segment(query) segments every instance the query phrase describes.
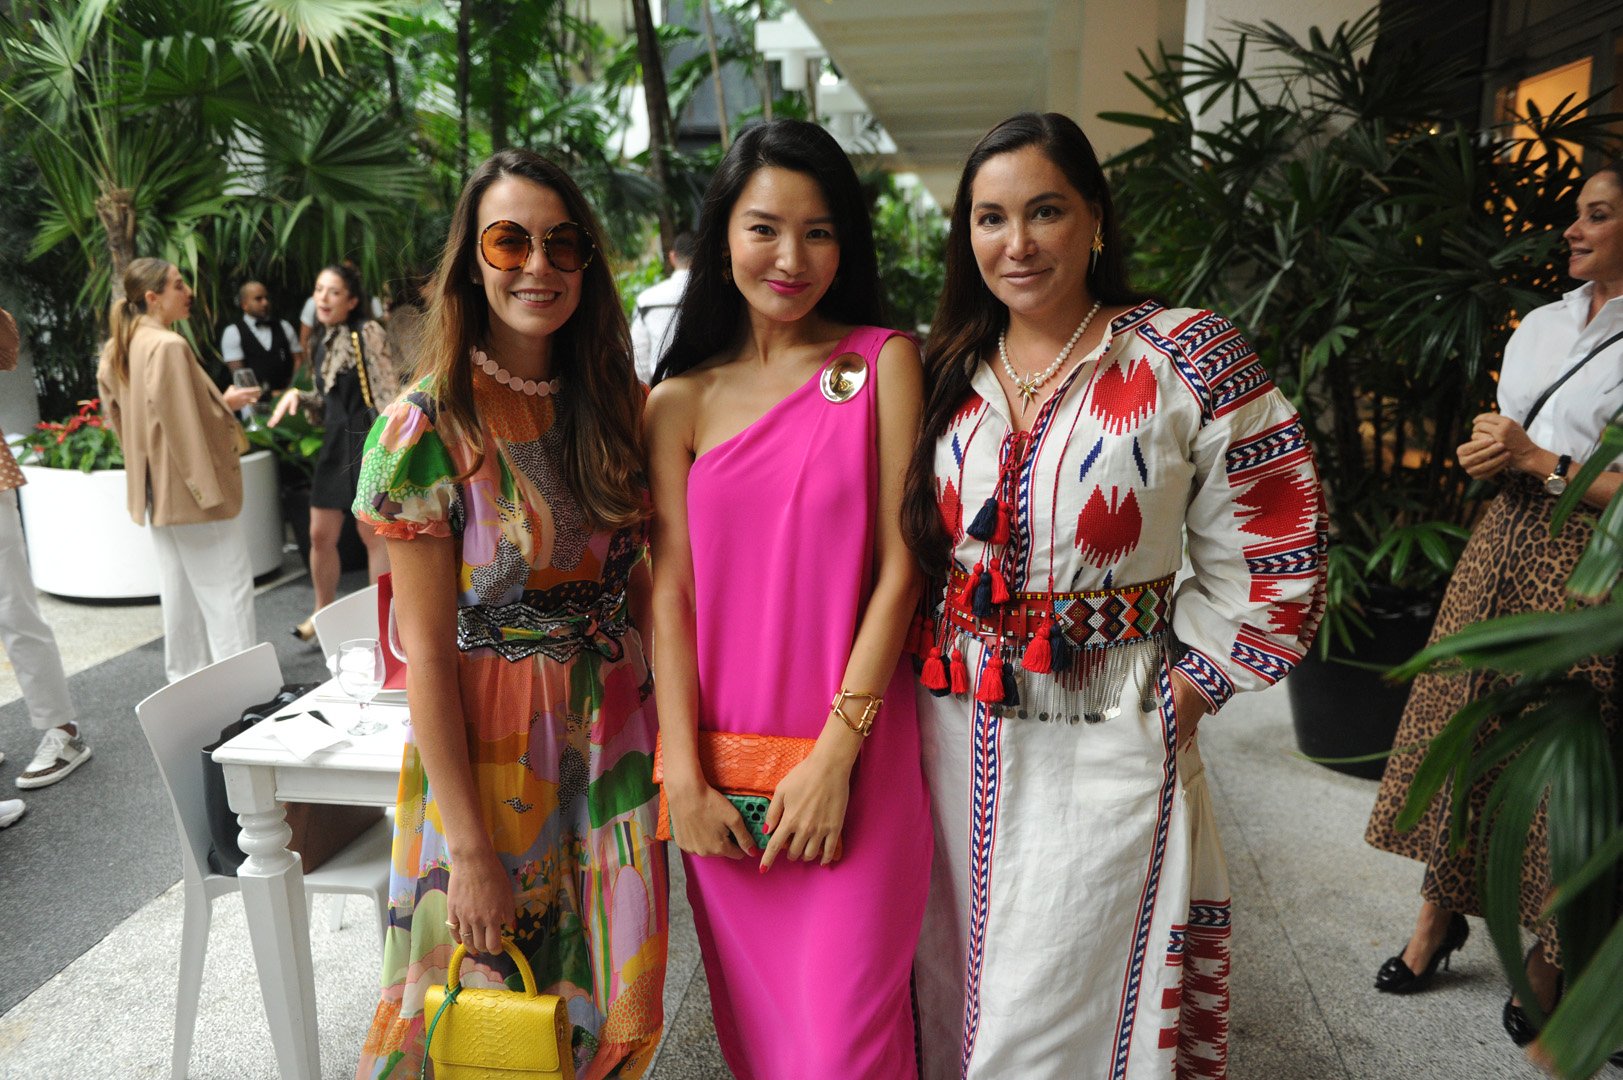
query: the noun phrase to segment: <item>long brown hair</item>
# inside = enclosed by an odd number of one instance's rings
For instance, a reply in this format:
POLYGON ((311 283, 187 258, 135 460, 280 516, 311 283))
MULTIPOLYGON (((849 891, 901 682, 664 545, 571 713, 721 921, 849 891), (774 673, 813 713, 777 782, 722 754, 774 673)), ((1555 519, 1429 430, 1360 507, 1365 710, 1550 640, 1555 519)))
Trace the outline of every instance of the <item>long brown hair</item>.
POLYGON ((634 370, 628 325, 616 291, 597 219, 577 186, 562 169, 530 150, 507 148, 492 155, 471 175, 459 197, 439 264, 427 289, 428 305, 417 373, 426 376, 438 410, 438 424, 474 449, 476 470, 485 453, 474 404, 470 351, 487 338, 490 314, 477 269, 478 211, 483 194, 499 179, 519 176, 558 194, 571 220, 583 226, 599 246, 599 253, 582 271, 580 307, 552 336, 553 371, 563 379, 563 392, 552 398, 562 445, 565 482, 591 528, 620 528, 646 517, 639 432, 643 394, 634 370))
POLYGON ((109 336, 104 348, 117 382, 127 384, 129 380, 129 346, 138 318, 147 311, 146 292, 162 293, 174 264, 160 258, 140 257, 129 262, 121 279, 122 296, 114 296, 109 309, 109 336))
POLYGON ((909 467, 903 505, 903 534, 925 573, 938 577, 947 573, 952 547, 937 509, 934 471, 937 440, 946 432, 957 410, 970 395, 972 375, 981 357, 989 353, 1008 321, 1007 307, 995 297, 981 275, 971 243, 970 222, 973 183, 981 167, 991 158, 1037 145, 1082 197, 1099 208, 1104 249, 1085 277, 1091 296, 1105 305, 1136 304, 1146 297, 1130 288, 1116 214, 1104 172, 1088 139, 1074 121, 1060 113, 1021 113, 1002 122, 985 135, 970 152, 956 191, 946 249, 945 281, 925 349, 926 402, 920 439, 909 467))

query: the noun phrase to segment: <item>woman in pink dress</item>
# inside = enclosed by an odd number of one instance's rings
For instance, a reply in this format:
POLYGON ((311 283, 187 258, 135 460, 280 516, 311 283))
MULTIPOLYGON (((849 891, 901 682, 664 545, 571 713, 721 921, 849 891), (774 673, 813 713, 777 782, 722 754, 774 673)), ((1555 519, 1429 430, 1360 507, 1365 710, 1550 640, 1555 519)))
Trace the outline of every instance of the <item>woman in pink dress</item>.
POLYGON ((654 627, 664 782, 673 836, 682 852, 723 1055, 740 1080, 803 1080, 807 1077, 894 1080, 917 1075, 908 978, 928 885, 931 840, 909 667, 897 663, 918 597, 919 579, 900 532, 902 481, 921 411, 921 364, 911 340, 879 327, 881 302, 871 230, 854 170, 830 135, 808 122, 777 121, 746 131, 729 151, 705 197, 692 270, 671 346, 660 362, 646 416, 653 498, 654 627), (775 785, 761 830, 771 838, 761 851, 739 810, 700 764, 699 740, 717 732, 812 739, 810 753, 775 785))

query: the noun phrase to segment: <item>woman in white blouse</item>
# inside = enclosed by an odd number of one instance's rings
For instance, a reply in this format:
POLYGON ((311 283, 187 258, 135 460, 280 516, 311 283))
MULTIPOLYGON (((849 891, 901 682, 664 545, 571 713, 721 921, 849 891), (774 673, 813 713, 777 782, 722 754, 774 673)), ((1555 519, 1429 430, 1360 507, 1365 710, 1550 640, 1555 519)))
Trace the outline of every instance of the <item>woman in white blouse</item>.
MULTIPOLYGON (((1608 421, 1623 404, 1623 171, 1614 163, 1597 172, 1581 189, 1575 222, 1563 234, 1569 248, 1568 273, 1585 284, 1527 315, 1507 343, 1498 389, 1498 411, 1475 417, 1471 439, 1456 450, 1460 464, 1473 478, 1499 478, 1503 486, 1474 531, 1449 584, 1431 637, 1434 641, 1480 620, 1527 611, 1559 610, 1565 603, 1562 587, 1594 530, 1594 511, 1575 514, 1559 537, 1550 537, 1549 522, 1556 498, 1596 448, 1608 421)), ((1411 938, 1402 953, 1388 959, 1377 975, 1376 989, 1401 994, 1424 990, 1447 957, 1469 936, 1465 914, 1480 914, 1474 846, 1460 853, 1450 852, 1446 789, 1436 797, 1427 816, 1413 832, 1398 832, 1394 825, 1424 750, 1411 750, 1390 757, 1366 838, 1372 845, 1425 862, 1421 909, 1411 938)), ((1401 747, 1427 744, 1462 706, 1497 683, 1489 672, 1463 677, 1423 676, 1415 681, 1394 745, 1401 747)), ((1542 939, 1528 956, 1527 974, 1547 1011, 1560 993, 1553 924, 1536 920, 1550 885, 1543 817, 1537 821, 1524 874, 1522 922, 1542 939)), ((1617 658, 1596 657, 1573 670, 1595 686, 1614 726, 1617 658)), ((1582 496, 1588 507, 1605 507, 1623 481, 1622 463, 1613 461, 1582 496)), ((1504 1005, 1503 1026, 1521 1046, 1537 1034, 1513 998, 1504 1005)), ((1481 779, 1472 803, 1479 806, 1494 777, 1481 779)), ((1492 720, 1477 738, 1487 740, 1500 729, 1492 720)))

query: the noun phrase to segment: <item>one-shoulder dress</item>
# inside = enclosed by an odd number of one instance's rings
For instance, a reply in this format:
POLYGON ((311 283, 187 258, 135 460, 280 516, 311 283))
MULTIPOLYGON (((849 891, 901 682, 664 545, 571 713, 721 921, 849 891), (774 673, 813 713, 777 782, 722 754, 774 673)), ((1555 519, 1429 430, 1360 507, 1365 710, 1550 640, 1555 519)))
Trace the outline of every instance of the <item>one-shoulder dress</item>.
MULTIPOLYGON (((909 972, 923 915, 932 848, 910 664, 900 662, 893 677, 883 690, 884 705, 853 769, 841 858, 830 866, 780 859, 762 876, 754 859, 685 856, 685 867, 720 1043, 728 1066, 739 1080, 903 1080, 916 1074, 909 972)), ((738 435, 699 455, 689 474, 687 500, 694 569, 700 729, 815 738, 820 734, 844 674, 873 583, 878 491, 876 361, 890 330, 858 328, 834 348, 834 360, 855 352, 866 371, 860 389, 842 401, 829 400, 815 377, 738 435)))

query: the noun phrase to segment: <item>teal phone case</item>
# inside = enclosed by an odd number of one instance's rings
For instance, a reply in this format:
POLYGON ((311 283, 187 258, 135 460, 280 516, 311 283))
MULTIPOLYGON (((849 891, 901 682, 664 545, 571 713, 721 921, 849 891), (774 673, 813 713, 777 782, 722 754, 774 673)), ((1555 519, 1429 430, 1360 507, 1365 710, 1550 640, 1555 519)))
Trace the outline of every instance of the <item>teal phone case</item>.
POLYGON ((737 808, 742 816, 748 830, 757 847, 764 849, 769 838, 763 831, 766 822, 770 799, 761 796, 726 794, 726 798, 737 808))

